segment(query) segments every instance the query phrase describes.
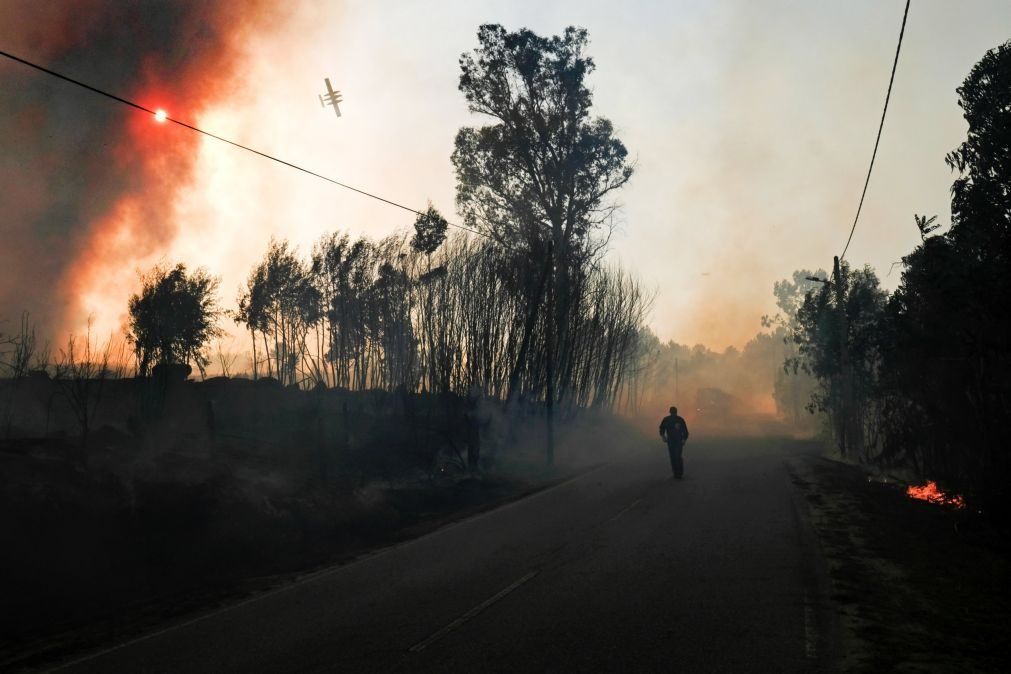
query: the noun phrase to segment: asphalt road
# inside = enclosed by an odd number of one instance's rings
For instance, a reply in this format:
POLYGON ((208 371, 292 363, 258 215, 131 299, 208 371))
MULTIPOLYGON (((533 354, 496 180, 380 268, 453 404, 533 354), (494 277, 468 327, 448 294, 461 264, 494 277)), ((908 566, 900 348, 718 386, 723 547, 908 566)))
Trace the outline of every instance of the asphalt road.
POLYGON ((825 597, 822 561, 784 462, 799 445, 775 441, 694 439, 687 445, 685 480, 672 481, 664 446, 658 441, 546 491, 267 594, 69 664, 60 672, 189 672, 496 671, 511 672, 564 671, 808 672, 828 670, 835 654, 832 621, 825 597))

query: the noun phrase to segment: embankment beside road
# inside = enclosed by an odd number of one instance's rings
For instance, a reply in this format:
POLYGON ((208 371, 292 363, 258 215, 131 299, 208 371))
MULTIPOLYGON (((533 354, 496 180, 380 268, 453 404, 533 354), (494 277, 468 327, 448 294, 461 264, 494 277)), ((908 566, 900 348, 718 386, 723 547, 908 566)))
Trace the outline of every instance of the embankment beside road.
POLYGON ((833 597, 844 624, 844 671, 861 672, 903 671, 1006 672, 1011 664, 1011 568, 1011 552, 1006 533, 987 528, 955 509, 907 497, 904 486, 881 481, 855 466, 819 457, 794 457, 788 463, 794 483, 805 497, 829 567, 833 597))

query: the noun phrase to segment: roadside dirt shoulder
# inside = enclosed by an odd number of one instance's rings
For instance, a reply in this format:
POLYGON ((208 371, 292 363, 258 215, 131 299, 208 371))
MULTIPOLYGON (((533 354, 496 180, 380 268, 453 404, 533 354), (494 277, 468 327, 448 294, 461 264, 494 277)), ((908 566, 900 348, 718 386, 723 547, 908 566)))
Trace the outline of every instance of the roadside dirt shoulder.
POLYGON ((857 467, 822 457, 793 457, 788 463, 793 482, 805 499, 828 564, 832 598, 838 608, 842 625, 843 669, 850 672, 913 671, 948 672, 1007 672, 1011 663, 1011 562, 1006 539, 994 531, 956 527, 960 515, 951 509, 909 498, 901 486, 876 480, 857 467))

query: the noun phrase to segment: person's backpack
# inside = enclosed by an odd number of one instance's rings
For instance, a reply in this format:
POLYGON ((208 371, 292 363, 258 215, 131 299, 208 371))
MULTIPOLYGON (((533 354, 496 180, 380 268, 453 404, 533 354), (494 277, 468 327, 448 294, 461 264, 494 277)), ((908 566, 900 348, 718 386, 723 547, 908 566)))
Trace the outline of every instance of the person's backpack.
POLYGON ((683 443, 686 435, 686 426, 684 421, 679 417, 672 417, 667 425, 666 430, 668 442, 672 442, 683 443))

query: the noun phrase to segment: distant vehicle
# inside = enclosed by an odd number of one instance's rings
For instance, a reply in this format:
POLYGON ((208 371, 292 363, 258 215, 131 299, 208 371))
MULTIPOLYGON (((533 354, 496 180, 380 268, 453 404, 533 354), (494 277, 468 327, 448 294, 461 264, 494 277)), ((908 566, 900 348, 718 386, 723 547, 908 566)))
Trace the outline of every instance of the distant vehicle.
POLYGON ((336 116, 341 118, 341 113, 338 104, 343 101, 340 92, 333 89, 329 78, 325 78, 327 93, 319 95, 319 99, 322 107, 329 105, 333 106, 336 116))
POLYGON ((727 421, 738 413, 739 407, 738 400, 732 395, 718 388, 699 388, 696 394, 696 416, 699 421, 727 421))

